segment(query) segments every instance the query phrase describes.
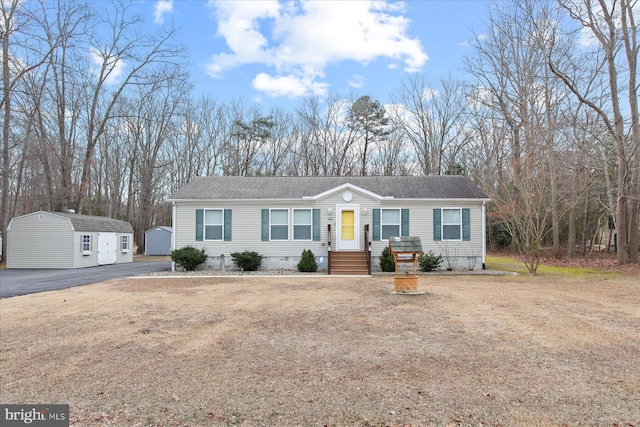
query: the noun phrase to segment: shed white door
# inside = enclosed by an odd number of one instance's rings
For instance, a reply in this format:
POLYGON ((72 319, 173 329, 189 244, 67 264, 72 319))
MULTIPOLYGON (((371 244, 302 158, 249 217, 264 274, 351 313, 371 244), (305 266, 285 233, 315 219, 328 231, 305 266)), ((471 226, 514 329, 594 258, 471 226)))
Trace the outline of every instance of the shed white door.
POLYGON ((359 246, 359 224, 358 205, 347 205, 343 206, 337 205, 337 221, 338 225, 336 250, 358 250, 359 246))
POLYGON ((98 253, 97 260, 99 265, 116 264, 117 239, 117 233, 98 233, 98 253))

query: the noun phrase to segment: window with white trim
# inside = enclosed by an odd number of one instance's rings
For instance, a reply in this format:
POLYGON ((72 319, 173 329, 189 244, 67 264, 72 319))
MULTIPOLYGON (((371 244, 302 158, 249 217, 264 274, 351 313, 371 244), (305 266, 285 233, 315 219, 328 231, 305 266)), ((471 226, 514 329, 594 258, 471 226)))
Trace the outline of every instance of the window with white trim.
POLYGON ((380 221, 381 231, 381 239, 386 240, 392 237, 396 237, 401 235, 401 209, 381 209, 380 221))
POLYGON ((212 240, 219 241, 223 240, 224 218, 224 211, 221 209, 208 209, 204 211, 204 240, 212 240))
POLYGON ((91 235, 81 235, 80 240, 82 253, 87 254, 91 252, 92 248, 92 246, 91 235))
POLYGON ((288 209, 270 209, 270 240, 289 240, 288 230, 289 232, 289 213, 288 209))
POLYGON ((442 208, 442 240, 452 240, 456 241, 462 240, 462 209, 459 208, 449 209, 442 208))
POLYGON ((127 235, 122 235, 121 238, 121 251, 124 253, 128 253, 129 251, 129 236, 127 235))
POLYGON ((293 209, 293 240, 312 240, 312 209, 293 209))

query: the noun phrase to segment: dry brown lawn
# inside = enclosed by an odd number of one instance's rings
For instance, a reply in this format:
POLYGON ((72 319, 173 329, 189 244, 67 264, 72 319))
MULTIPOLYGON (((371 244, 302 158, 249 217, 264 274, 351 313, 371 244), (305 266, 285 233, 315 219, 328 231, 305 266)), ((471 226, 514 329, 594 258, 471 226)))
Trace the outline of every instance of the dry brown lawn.
POLYGON ((393 295, 393 277, 353 278, 322 276, 297 277, 149 278, 115 280, 89 286, 0 300, 0 400, 4 403, 70 403, 72 426, 210 426, 234 425, 257 426, 563 426, 640 426, 640 281, 637 276, 591 274, 572 278, 493 276, 422 276, 420 282, 421 296, 393 295))

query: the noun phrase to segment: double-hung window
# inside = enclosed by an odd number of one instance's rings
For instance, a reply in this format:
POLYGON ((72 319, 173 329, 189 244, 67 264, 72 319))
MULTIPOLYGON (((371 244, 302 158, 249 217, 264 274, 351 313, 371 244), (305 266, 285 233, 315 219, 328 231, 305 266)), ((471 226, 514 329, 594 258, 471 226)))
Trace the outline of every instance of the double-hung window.
POLYGON ((224 225, 223 210, 221 209, 206 209, 204 212, 204 240, 223 240, 223 229, 224 225))
POLYGON ((196 241, 232 241, 232 209, 196 209, 196 220, 195 237, 196 241))
POLYGON ((442 240, 462 240, 462 214, 461 209, 456 208, 454 209, 442 209, 442 240))
POLYGON ((400 209, 381 209, 381 239, 386 240, 392 237, 396 237, 400 236, 401 220, 401 213, 400 209))
POLYGON ((270 209, 270 240, 289 240, 289 209, 270 209))
POLYGON ((282 208, 276 208, 270 209, 266 208, 261 210, 261 237, 262 241, 285 240, 301 240, 320 241, 320 209, 316 209, 294 208, 290 209, 282 208), (290 227, 293 234, 290 238, 290 227))
POLYGON ((128 253, 129 251, 129 236, 127 235, 122 235, 121 238, 121 251, 124 253, 128 253))
POLYGON ((379 209, 373 209, 372 226, 372 234, 371 239, 374 241, 387 240, 392 237, 409 236, 409 217, 410 212, 409 209, 389 208, 379 209))
POLYGON ((312 209, 293 209, 293 240, 312 240, 312 209))
POLYGON ((434 230, 434 241, 469 241, 471 236, 470 208, 438 208, 433 210, 434 230))

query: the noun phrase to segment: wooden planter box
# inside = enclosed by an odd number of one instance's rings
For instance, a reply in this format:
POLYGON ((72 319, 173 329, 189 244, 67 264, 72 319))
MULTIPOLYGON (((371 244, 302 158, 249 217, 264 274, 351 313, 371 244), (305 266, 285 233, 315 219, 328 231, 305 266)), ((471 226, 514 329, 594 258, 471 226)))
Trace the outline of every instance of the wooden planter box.
POLYGON ((417 291, 418 280, 418 276, 395 276, 394 279, 394 283, 395 291, 398 292, 417 291))

